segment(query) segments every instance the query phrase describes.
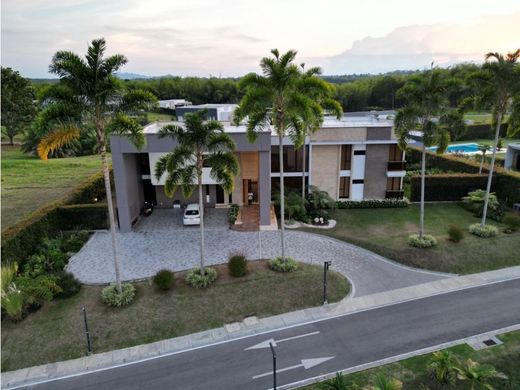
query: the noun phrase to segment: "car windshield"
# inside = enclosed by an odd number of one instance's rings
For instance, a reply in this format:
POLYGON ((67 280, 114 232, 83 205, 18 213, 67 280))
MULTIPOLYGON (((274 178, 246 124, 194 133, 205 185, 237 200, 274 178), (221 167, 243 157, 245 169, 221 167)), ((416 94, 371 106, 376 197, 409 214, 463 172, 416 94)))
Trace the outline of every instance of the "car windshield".
POLYGON ((191 216, 196 215, 200 214, 199 213, 198 210, 186 210, 185 215, 191 216))

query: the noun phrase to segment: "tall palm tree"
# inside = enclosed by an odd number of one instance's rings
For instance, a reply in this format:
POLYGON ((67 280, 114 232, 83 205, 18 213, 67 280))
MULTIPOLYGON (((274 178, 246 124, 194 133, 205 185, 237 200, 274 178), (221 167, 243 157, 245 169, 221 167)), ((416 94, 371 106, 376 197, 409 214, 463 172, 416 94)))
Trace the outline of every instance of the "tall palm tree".
POLYGON ((48 71, 59 76, 60 82, 49 89, 46 98, 47 106, 36 121, 44 124, 48 131, 38 144, 37 151, 40 158, 46 160, 49 154, 78 138, 82 132, 86 132, 95 127, 98 152, 101 158, 107 202, 117 289, 121 294, 120 264, 117 241, 115 217, 113 205, 107 156, 107 134, 117 134, 125 136, 137 147, 142 147, 145 141, 141 126, 135 119, 135 114, 142 110, 156 105, 156 99, 152 94, 140 90, 126 91, 121 83, 113 74, 127 62, 126 57, 120 54, 105 57, 106 43, 104 38, 92 40, 84 59, 71 51, 58 51, 53 57, 48 71))
POLYGON ((235 148, 235 143, 229 134, 224 133, 223 125, 216 120, 204 121, 206 113, 203 109, 202 111, 186 114, 184 126, 170 125, 163 127, 159 132, 159 138, 171 137, 179 144, 174 150, 159 159, 155 167, 155 175, 158 181, 166 173, 167 175, 164 188, 165 194, 171 198, 179 187, 185 197, 191 196, 196 185, 198 189, 198 197, 200 217, 200 232, 201 236, 200 263, 201 275, 205 274, 204 212, 202 179, 203 167, 209 167, 211 177, 228 192, 233 191, 235 177, 239 171, 239 166, 237 158, 233 152, 235 148))
POLYGON ((520 65, 518 61, 520 57, 520 48, 515 51, 504 56, 499 53, 487 53, 485 57, 486 61, 482 67, 482 71, 473 75, 473 80, 476 81, 479 87, 479 95, 476 99, 481 103, 487 104, 492 107, 493 115, 493 123, 495 126, 495 134, 492 152, 492 156, 488 176, 481 226, 485 226, 488 206, 498 142, 500 134, 500 129, 506 113, 512 109, 508 131, 508 135, 512 136, 519 130, 520 104, 520 65))
POLYGON ((478 148, 481 153, 481 159, 479 169, 479 174, 481 174, 482 173, 483 165, 485 158, 485 154, 490 150, 490 146, 481 144, 481 145, 478 146, 478 148))
POLYGON ((440 71, 432 69, 426 72, 411 77, 399 91, 399 95, 406 103, 404 107, 398 111, 395 120, 395 129, 401 149, 405 150, 411 131, 418 130, 422 132, 421 184, 420 217, 419 237, 422 238, 424 234, 424 203, 426 156, 426 147, 437 146, 437 153, 442 154, 446 149, 450 139, 450 130, 454 127, 464 126, 462 114, 455 110, 450 109, 446 91, 449 84, 440 71))
MULTIPOLYGON (((340 119, 343 113, 342 107, 340 103, 332 98, 334 91, 333 86, 329 84, 326 88, 309 88, 308 93, 312 98, 320 103, 312 109, 308 111, 303 119, 302 124, 303 149, 302 152, 302 199, 305 199, 306 191, 306 177, 305 173, 306 161, 306 151, 307 149, 306 138, 316 132, 322 126, 324 114, 323 109, 335 115, 337 119, 340 119)), ((321 75, 321 69, 317 67, 314 67, 304 72, 301 79, 305 87, 306 82, 306 78, 317 76, 321 75)), ((305 64, 301 64, 303 70, 305 64)))
POLYGON ((270 131, 272 124, 279 139, 280 189, 281 241, 281 257, 285 262, 285 241, 284 237, 285 225, 283 146, 283 136, 288 136, 297 149, 304 143, 304 135, 303 122, 315 113, 323 110, 321 103, 313 98, 317 96, 327 96, 330 90, 329 84, 323 80, 311 74, 304 76, 300 67, 293 63, 298 52, 291 50, 281 55, 276 48, 271 51, 273 57, 265 57, 261 60, 260 65, 263 75, 252 73, 246 75, 239 81, 239 87, 246 92, 234 114, 234 123, 238 124, 247 117, 247 134, 250 142, 255 142, 259 132, 270 131))
POLYGON ((480 389, 493 390, 493 388, 489 381, 496 378, 501 379, 507 379, 507 376, 497 371, 493 366, 485 364, 481 364, 470 359, 468 359, 462 366, 456 368, 458 379, 469 382, 471 390, 480 389))

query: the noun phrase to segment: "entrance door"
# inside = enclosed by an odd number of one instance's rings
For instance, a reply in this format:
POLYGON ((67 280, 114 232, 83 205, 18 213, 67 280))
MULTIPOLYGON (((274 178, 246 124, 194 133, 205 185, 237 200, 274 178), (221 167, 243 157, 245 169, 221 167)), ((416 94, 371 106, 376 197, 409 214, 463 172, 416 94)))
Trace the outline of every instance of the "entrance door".
POLYGON ((225 202, 224 191, 222 187, 220 185, 216 185, 216 204, 224 204, 225 202))

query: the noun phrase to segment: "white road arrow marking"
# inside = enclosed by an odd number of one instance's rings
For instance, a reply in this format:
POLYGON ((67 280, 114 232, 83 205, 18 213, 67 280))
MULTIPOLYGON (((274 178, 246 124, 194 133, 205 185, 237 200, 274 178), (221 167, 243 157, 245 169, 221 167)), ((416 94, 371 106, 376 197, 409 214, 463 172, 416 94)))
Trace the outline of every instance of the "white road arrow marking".
MULTIPOLYGON (((301 360, 301 364, 295 365, 281 369, 280 369, 275 372, 279 373, 295 369, 302 367, 305 369, 309 369, 325 362, 334 358, 336 356, 333 356, 329 357, 318 358, 308 359, 303 359, 301 360)), ((263 377, 273 375, 272 371, 269 372, 257 375, 252 377, 253 379, 257 379, 263 377)))
POLYGON ((262 342, 250 347, 245 349, 246 350, 269 348, 271 342, 275 347, 278 344, 283 342, 301 338, 310 336, 315 335, 321 333, 317 331, 309 333, 278 340, 270 339, 262 342))

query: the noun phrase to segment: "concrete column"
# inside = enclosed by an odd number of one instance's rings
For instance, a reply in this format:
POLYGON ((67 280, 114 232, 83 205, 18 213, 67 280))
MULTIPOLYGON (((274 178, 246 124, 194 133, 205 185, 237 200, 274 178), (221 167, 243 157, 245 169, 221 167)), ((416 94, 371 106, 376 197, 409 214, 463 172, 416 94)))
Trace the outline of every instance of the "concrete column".
POLYGON ((259 153, 259 170, 258 174, 259 196, 259 203, 260 225, 270 225, 270 214, 271 192, 271 179, 270 175, 271 171, 270 160, 270 151, 263 151, 259 153))
POLYGON ((111 143, 112 153, 112 162, 114 177, 117 208, 117 215, 119 223, 119 228, 121 232, 130 232, 132 228, 129 205, 128 195, 126 190, 127 184, 126 172, 123 155, 118 149, 114 151, 114 147, 119 146, 116 142, 111 143))

